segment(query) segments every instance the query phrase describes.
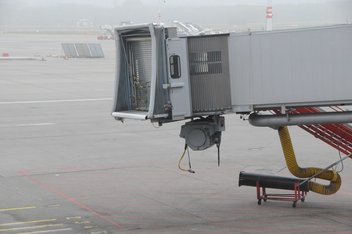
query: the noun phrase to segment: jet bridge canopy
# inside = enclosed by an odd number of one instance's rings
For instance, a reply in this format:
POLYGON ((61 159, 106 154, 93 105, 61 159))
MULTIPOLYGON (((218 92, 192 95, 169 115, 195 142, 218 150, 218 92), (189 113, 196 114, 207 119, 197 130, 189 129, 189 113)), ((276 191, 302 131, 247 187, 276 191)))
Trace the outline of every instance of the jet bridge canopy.
POLYGON ((340 105, 352 103, 352 95, 351 91, 352 83, 352 25, 335 26, 265 32, 253 32, 238 34, 234 33, 229 36, 229 44, 231 87, 233 110, 237 112, 248 112, 259 109, 270 109, 283 106, 288 107, 311 106, 340 105))

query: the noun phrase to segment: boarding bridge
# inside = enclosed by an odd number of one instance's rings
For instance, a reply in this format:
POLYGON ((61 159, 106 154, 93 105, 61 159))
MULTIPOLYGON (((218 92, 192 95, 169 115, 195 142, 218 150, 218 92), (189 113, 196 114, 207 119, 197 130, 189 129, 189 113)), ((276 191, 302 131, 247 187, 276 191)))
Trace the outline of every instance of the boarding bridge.
POLYGON ((194 150, 204 150, 214 145, 220 146, 221 132, 225 130, 224 114, 232 113, 240 114, 254 126, 278 129, 283 143, 283 149, 289 147, 291 143, 286 141, 288 133, 285 126, 297 125, 347 155, 352 152, 352 128, 347 124, 352 122, 352 113, 340 107, 352 104, 352 25, 342 25, 283 30, 204 35, 178 37, 176 28, 151 24, 115 28, 117 54, 115 96, 112 116, 118 120, 130 119, 149 120, 163 124, 174 121, 189 120, 182 128, 180 136, 184 138, 187 146, 194 150))
MULTIPOLYGON (((224 128, 223 120, 220 115, 228 113, 253 114, 250 122, 254 125, 270 126, 288 124, 284 122, 272 123, 256 123, 261 119, 268 117, 259 115, 263 111, 272 110, 287 114, 293 113, 292 110, 303 107, 344 106, 352 104, 352 95, 350 89, 352 85, 352 25, 345 25, 264 32, 253 32, 177 37, 176 28, 169 28, 154 24, 116 27, 117 68, 115 100, 112 115, 119 120, 129 119, 150 120, 161 124, 174 121, 189 119, 198 119, 185 125, 181 134, 185 139, 194 128, 204 127, 214 134, 224 128)), ((327 123, 352 122, 352 112, 343 112, 340 116, 333 113, 322 113, 327 123)), ((315 114, 306 117, 307 124, 314 119, 315 114)), ((194 149, 204 149, 211 145, 198 146, 194 145, 194 149)))

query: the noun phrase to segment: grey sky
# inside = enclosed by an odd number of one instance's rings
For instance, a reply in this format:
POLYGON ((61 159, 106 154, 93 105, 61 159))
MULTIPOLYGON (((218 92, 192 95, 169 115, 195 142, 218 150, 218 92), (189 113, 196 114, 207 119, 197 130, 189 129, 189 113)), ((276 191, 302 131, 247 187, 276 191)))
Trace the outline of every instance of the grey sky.
MULTIPOLYGON (((189 5, 197 6, 207 6, 230 5, 265 5, 267 0, 140 0, 143 4, 148 5, 153 5, 164 4, 165 1, 167 5, 176 6, 191 6, 189 5)), ((0 5, 2 1, 3 2, 17 2, 21 5, 36 5, 34 6, 43 5, 63 4, 67 3, 71 4, 88 5, 106 6, 107 7, 111 6, 122 5, 123 3, 132 0, 102 0, 98 1, 94 0, 0 0, 0 5)), ((338 2, 342 0, 273 0, 273 4, 299 4, 308 3, 331 2, 338 2)))
MULTIPOLYGON (((0 0, 0 25, 11 26, 66 27, 72 27, 81 19, 87 19, 96 26, 106 24, 117 25, 124 21, 130 21, 136 23, 157 22, 160 8, 163 22, 169 23, 173 20, 188 22, 201 25, 232 25, 261 24, 265 23, 265 7, 267 0, 166 0, 166 4, 161 0, 46 0, 0 0)), ((276 24, 300 24, 302 23, 323 24, 346 23, 352 19, 352 0, 272 0, 274 8, 274 20, 276 24)))

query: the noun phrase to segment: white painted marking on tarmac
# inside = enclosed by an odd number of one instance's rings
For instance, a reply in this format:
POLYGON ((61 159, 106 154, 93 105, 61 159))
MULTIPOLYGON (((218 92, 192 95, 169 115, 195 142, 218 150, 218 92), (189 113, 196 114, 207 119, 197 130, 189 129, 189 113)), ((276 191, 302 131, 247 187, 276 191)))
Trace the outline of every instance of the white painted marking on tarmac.
POLYGON ((103 101, 110 101, 113 99, 111 98, 97 98, 93 99, 68 99, 50 100, 45 100, 27 101, 16 101, 4 102, 0 102, 0 105, 4 105, 21 104, 33 104, 50 103, 57 103, 74 102, 86 102, 103 101))
POLYGON ((5 232, 5 233, 10 231, 13 232, 11 231, 16 231, 30 229, 41 229, 45 228, 60 227, 65 226, 62 224, 50 224, 48 225, 31 226, 25 227, 18 227, 12 228, 0 229, 0 232, 5 232))
POLYGON ((42 231, 26 232, 18 233, 19 234, 34 234, 49 233, 62 232, 66 231, 70 231, 73 229, 71 228, 63 228, 61 229, 44 230, 42 231))
POLYGON ((39 223, 52 222, 57 220, 55 219, 47 219, 45 220, 33 220, 29 221, 19 222, 6 223, 0 224, 1 227, 9 226, 13 226, 27 224, 35 223, 39 223))
POLYGON ((13 211, 21 210, 34 209, 37 207, 33 206, 26 206, 28 207, 23 207, 7 208, 2 208, 1 207, 0 212, 13 211))
POLYGON ((45 126, 56 125, 56 123, 29 123, 27 124, 18 124, 14 126, 19 127, 23 127, 38 126, 45 126))

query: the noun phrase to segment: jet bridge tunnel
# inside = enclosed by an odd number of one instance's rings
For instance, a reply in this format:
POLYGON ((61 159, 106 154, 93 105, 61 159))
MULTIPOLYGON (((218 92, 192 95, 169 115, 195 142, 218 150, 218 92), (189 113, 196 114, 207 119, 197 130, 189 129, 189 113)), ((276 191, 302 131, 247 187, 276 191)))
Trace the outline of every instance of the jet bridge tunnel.
MULTIPOLYGON (((286 126, 297 125, 347 155, 352 152, 352 129, 347 123, 352 123, 352 112, 335 106, 352 105, 352 94, 350 90, 352 86, 352 25, 342 25, 285 30, 203 35, 178 37, 176 28, 153 24, 147 24, 115 28, 117 54, 115 96, 112 116, 121 122, 125 119, 150 120, 161 125, 172 121, 189 120, 181 129, 180 136, 184 138, 187 146, 194 150, 204 150, 214 145, 220 146, 221 132, 225 130, 224 114, 234 113, 249 117, 249 121, 252 125, 270 127, 278 129, 282 141, 289 136, 286 126)), ((298 166, 292 169, 298 177, 308 177, 318 171, 311 169, 309 173, 302 174, 298 166)), ((330 173, 327 179, 338 189, 338 177, 330 173)), ((282 143, 285 156, 295 157, 293 153, 288 153, 291 143, 282 143)), ((326 195, 334 192, 326 192, 325 188, 318 188, 326 195)))

